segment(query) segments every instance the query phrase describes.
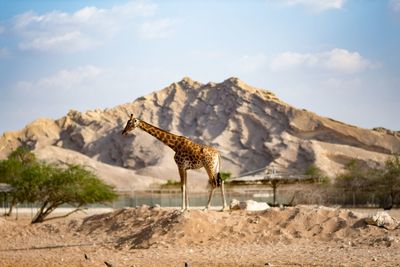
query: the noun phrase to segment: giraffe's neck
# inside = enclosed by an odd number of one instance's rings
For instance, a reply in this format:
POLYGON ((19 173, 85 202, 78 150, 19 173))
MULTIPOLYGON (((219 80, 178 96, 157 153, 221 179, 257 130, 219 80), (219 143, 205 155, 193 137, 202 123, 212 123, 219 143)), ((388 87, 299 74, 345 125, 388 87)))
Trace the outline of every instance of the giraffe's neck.
POLYGON ((175 150, 176 144, 180 136, 175 135, 164 130, 158 128, 146 122, 142 121, 140 121, 139 128, 153 136, 174 150, 175 150))

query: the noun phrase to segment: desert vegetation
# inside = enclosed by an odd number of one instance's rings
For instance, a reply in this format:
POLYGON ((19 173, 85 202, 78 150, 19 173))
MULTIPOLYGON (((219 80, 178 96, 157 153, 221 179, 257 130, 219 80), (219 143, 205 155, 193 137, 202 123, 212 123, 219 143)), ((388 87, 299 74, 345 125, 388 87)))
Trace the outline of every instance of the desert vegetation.
POLYGON ((332 205, 359 207, 379 207, 387 209, 400 206, 400 156, 394 155, 387 159, 383 167, 377 168, 370 167, 361 163, 355 159, 351 159, 345 166, 343 171, 332 179, 328 177, 317 167, 312 165, 307 169, 306 174, 318 178, 319 183, 308 186, 300 187, 291 193, 295 195, 294 204, 309 204, 332 205))
POLYGON ((369 203, 378 203, 382 208, 389 209, 400 204, 400 157, 396 155, 388 158, 383 168, 376 168, 364 167, 355 160, 350 161, 345 168, 345 172, 337 176, 334 186, 343 192, 347 199, 346 204, 351 203, 353 205, 369 203))
MULTIPOLYGON (((114 200, 117 196, 112 187, 106 184, 102 181, 92 172, 79 165, 74 165, 60 166, 37 160, 34 154, 24 147, 21 147, 10 153, 7 159, 0 161, 0 182, 6 183, 11 185, 13 189, 10 193, 11 199, 11 204, 7 215, 11 215, 12 209, 19 203, 34 203, 39 206, 37 213, 32 219, 32 223, 43 222, 59 206, 66 204, 76 207, 71 213, 77 211, 86 205, 94 203, 110 201, 114 200)), ((63 215, 68 216, 69 214, 63 215)))

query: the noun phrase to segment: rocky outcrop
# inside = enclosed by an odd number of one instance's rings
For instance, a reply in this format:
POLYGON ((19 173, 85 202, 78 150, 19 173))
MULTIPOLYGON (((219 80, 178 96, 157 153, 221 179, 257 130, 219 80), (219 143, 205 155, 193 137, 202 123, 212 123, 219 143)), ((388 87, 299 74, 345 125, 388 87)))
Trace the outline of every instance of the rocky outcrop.
MULTIPOLYGON (((20 131, 7 133, 0 137, 0 158, 4 158, 11 151, 21 144, 43 151, 51 147, 61 148, 64 153, 79 153, 90 159, 112 166, 130 169, 137 175, 162 179, 178 179, 178 174, 173 159, 173 151, 148 134, 138 130, 127 136, 122 136, 121 132, 131 112, 137 117, 166 130, 180 135, 184 135, 197 142, 211 145, 219 149, 223 158, 222 169, 235 175, 273 165, 277 168, 303 174, 310 164, 315 164, 327 173, 333 175, 341 171, 345 163, 354 158, 363 164, 371 166, 380 166, 391 153, 400 153, 400 137, 390 131, 364 129, 319 116, 311 112, 295 108, 278 99, 272 92, 250 86, 236 78, 231 78, 219 83, 202 84, 185 77, 184 79, 161 90, 139 98, 134 101, 110 109, 81 112, 72 110, 65 116, 57 120, 41 119, 30 124, 20 131)), ((189 174, 189 184, 207 184, 205 172, 194 171, 189 174)))
POLYGON ((383 127, 376 127, 371 130, 376 131, 378 132, 387 134, 395 136, 400 137, 400 131, 394 131, 387 129, 383 127))

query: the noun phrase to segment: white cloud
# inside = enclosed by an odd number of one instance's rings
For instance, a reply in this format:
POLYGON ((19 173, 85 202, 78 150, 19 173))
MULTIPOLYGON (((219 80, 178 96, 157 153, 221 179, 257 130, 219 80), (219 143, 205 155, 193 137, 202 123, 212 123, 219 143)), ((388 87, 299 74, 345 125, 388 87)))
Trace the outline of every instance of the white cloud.
POLYGON ((18 82, 16 86, 17 90, 21 92, 50 90, 51 91, 57 91, 73 89, 80 89, 84 86, 88 84, 100 76, 104 71, 103 69, 93 66, 90 65, 86 66, 82 66, 75 69, 69 69, 61 70, 57 72, 51 76, 43 78, 37 81, 30 82, 22 81, 18 82))
POLYGON ((303 6, 308 9, 314 12, 321 12, 332 9, 340 9, 344 6, 345 0, 279 0, 278 2, 283 5, 286 6, 303 6))
POLYGON ((400 13, 400 0, 390 0, 389 2, 389 6, 392 11, 396 13, 400 13))
POLYGON ((129 30, 134 23, 140 23, 134 19, 141 17, 146 17, 154 15, 158 6, 147 1, 134 1, 123 5, 115 6, 109 9, 102 9, 95 7, 85 7, 73 13, 67 13, 58 11, 54 11, 39 15, 33 12, 28 12, 15 16, 12 22, 12 28, 17 35, 21 38, 19 48, 25 50, 54 51, 59 52, 72 52, 86 50, 92 47, 103 43, 108 40, 121 30, 125 28, 129 30))
POLYGON ((308 53, 285 52, 280 54, 273 59, 269 67, 274 71, 283 71, 298 68, 304 68, 321 69, 329 71, 344 73, 352 73, 359 72, 366 69, 376 67, 376 64, 371 63, 370 61, 364 58, 357 52, 350 52, 344 49, 336 48, 330 51, 312 54, 308 53))
POLYGON ((144 39, 157 39, 164 38, 170 35, 173 31, 173 27, 175 23, 175 21, 171 19, 165 18, 166 19, 161 19, 145 22, 139 27, 137 32, 140 37, 144 39))
POLYGON ((293 52, 285 52, 280 54, 274 58, 271 64, 271 69, 275 71, 279 71, 286 70, 296 67, 302 66, 304 65, 309 67, 315 65, 315 64, 317 60, 316 56, 311 54, 304 54, 293 52))
POLYGON ((366 59, 365 59, 357 52, 350 52, 344 49, 333 49, 333 50, 325 54, 326 62, 324 62, 326 68, 334 71, 350 73, 361 71, 368 68, 372 68, 373 64, 366 59))
POLYGON ((73 32, 67 32, 60 35, 46 36, 39 37, 31 39, 30 42, 24 42, 19 44, 19 48, 22 50, 54 51, 63 52, 74 52, 78 51, 85 50, 94 46, 100 42, 92 39, 78 31, 73 32))

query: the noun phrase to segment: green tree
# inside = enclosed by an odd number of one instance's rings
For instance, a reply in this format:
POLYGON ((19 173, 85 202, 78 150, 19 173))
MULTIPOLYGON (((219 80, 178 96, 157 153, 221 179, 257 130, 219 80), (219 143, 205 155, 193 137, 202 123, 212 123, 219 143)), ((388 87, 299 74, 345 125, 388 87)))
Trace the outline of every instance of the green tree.
POLYGON ((161 184, 161 188, 170 188, 179 187, 181 183, 180 181, 171 179, 168 179, 167 182, 162 185, 161 184))
POLYGON ((324 171, 314 164, 310 164, 308 168, 306 170, 304 174, 316 179, 318 179, 319 182, 324 184, 328 184, 330 183, 330 179, 329 178, 324 171))
POLYGON ((362 167, 357 161, 353 159, 345 166, 345 172, 337 176, 335 183, 335 187, 344 191, 345 195, 350 194, 352 198, 352 203, 354 207, 357 202, 357 196, 361 197, 364 192, 369 192, 375 183, 376 176, 374 170, 370 168, 366 167, 362 167))
POLYGON ((220 174, 220 176, 223 181, 228 181, 226 180, 230 179, 231 175, 231 174, 232 173, 228 172, 221 171, 220 174))
POLYGON ((117 196, 112 187, 97 178, 95 174, 79 165, 71 165, 64 169, 57 166, 42 164, 35 173, 35 178, 31 177, 25 182, 35 181, 29 184, 30 188, 29 194, 26 187, 21 187, 21 195, 29 196, 28 201, 39 203, 40 208, 32 220, 33 223, 43 222, 48 216, 52 212, 58 207, 64 204, 68 204, 75 207, 73 211, 63 216, 67 216, 79 210, 84 206, 89 204, 101 202, 108 202, 114 200, 117 196))
POLYGON ((384 173, 379 184, 385 199, 386 200, 384 206, 386 208, 391 208, 395 204, 395 200, 400 194, 400 155, 396 155, 386 159, 384 173))
POLYGON ((12 152, 6 160, 0 161, 0 181, 8 183, 13 187, 12 196, 12 204, 10 208, 9 215, 11 212, 11 207, 18 203, 28 202, 29 203, 36 203, 40 206, 38 211, 32 220, 32 223, 42 222, 58 207, 64 204, 72 205, 75 209, 66 216, 81 209, 84 205, 100 202, 106 202, 114 200, 117 196, 112 187, 106 184, 98 178, 95 174, 81 166, 77 165, 71 165, 64 167, 37 161, 33 153, 24 149, 18 149, 12 152))

